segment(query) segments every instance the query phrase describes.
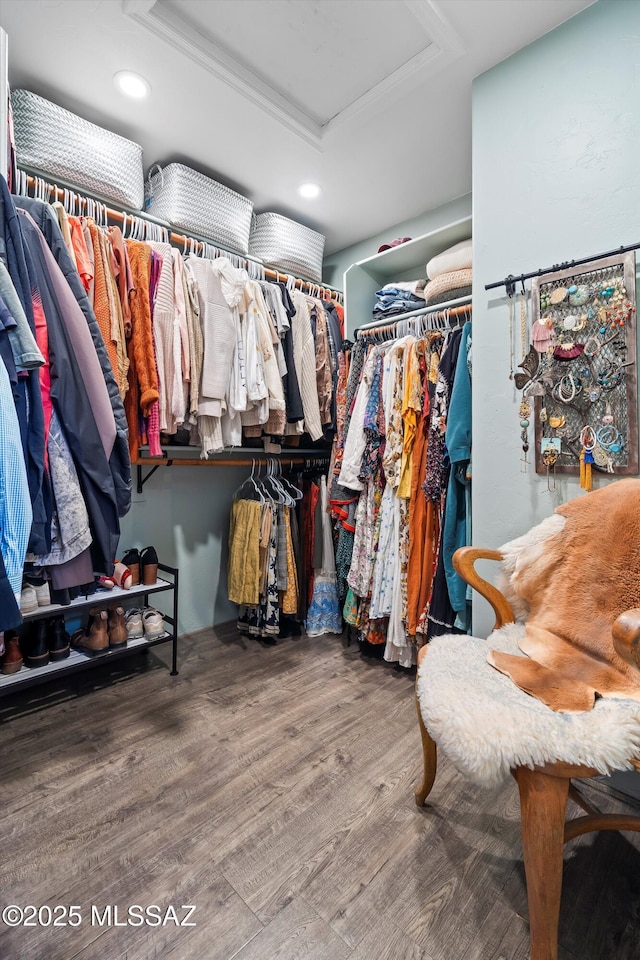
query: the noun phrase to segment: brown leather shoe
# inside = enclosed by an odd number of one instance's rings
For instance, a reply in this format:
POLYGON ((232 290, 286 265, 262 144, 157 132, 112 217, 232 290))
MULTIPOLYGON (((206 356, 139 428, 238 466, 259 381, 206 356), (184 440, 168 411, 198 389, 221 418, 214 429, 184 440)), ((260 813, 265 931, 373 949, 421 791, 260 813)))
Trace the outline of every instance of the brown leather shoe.
POLYGON ((108 611, 108 635, 110 648, 117 648, 126 646, 128 638, 124 609, 120 606, 110 607, 108 611))
POLYGON ((107 609, 92 608, 89 612, 89 619, 86 627, 75 632, 72 637, 72 646, 80 652, 90 656, 95 656, 105 652, 109 649, 108 621, 108 613, 107 609))
POLYGON ((18 635, 12 630, 7 630, 4 636, 5 651, 0 661, 0 672, 7 675, 19 672, 23 665, 23 658, 20 647, 18 635))

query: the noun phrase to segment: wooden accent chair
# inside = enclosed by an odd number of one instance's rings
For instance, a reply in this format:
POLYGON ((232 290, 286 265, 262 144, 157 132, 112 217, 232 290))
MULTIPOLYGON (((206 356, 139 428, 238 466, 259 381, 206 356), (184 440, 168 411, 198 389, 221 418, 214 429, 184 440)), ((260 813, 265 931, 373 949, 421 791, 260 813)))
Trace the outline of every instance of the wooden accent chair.
MULTIPOLYGON (((592 777, 606 772, 586 766, 574 766, 561 762, 551 762, 541 766, 519 766, 510 770, 518 785, 520 798, 522 839, 529 909, 531 960, 558 960, 558 928, 563 862, 563 844, 585 833, 606 829, 640 831, 640 816, 601 814, 590 805, 573 785, 571 780, 592 777), (581 807, 585 815, 565 822, 565 810, 568 797, 581 807)), ((474 566, 477 560, 503 560, 499 551, 466 547, 457 551, 454 557, 454 566, 461 577, 489 601, 495 614, 495 630, 516 620, 508 601, 497 588, 479 576, 474 566)), ((623 613, 614 623, 612 632, 616 649, 628 660, 630 655, 640 667, 640 608, 623 613)), ((418 699, 418 714, 422 740, 424 771, 422 784, 415 792, 416 805, 423 806, 432 789, 436 777, 437 759, 436 744, 426 729, 418 699)), ((421 649, 418 660, 420 665, 428 654, 429 644, 421 649)), ((630 764, 640 771, 640 756, 630 758, 630 764)))

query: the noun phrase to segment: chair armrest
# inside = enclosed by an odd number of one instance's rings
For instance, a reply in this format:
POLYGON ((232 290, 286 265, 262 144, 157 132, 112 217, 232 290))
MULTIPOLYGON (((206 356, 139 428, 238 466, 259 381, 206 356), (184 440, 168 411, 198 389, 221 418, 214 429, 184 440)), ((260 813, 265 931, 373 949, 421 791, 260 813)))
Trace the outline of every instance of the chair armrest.
POLYGON ((612 634, 615 651, 626 661, 640 671, 640 608, 632 608, 619 615, 612 625, 612 634))
POLYGON ((515 622, 515 617, 509 601, 496 587, 481 577, 475 569, 474 565, 477 560, 483 559, 500 561, 504 558, 500 551, 467 546, 458 549, 453 556, 453 565, 460 577, 489 602, 495 614, 495 630, 509 623, 515 622))

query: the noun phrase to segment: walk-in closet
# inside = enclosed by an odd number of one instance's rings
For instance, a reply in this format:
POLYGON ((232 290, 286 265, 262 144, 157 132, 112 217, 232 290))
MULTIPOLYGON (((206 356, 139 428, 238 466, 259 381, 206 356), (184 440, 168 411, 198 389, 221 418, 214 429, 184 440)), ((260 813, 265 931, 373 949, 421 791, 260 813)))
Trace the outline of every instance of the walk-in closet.
POLYGON ((631 0, 0 0, 0 810, 0 958, 23 960, 638 960, 640 937, 640 466, 638 378, 640 7, 631 0))

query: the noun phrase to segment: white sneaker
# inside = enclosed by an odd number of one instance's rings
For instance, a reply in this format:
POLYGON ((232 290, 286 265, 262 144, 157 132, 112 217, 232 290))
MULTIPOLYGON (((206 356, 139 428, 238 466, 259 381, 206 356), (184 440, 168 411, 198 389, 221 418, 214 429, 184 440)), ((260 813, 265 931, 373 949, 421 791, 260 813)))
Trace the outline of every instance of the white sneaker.
POLYGON ((51 605, 50 591, 48 582, 44 581, 43 583, 35 587, 37 601, 38 607, 51 605))
POLYGON ((38 602, 36 589, 32 586, 28 584, 24 584, 21 592, 20 603, 20 611, 22 615, 34 612, 38 609, 38 602))
POLYGON ((141 611, 136 608, 126 611, 125 618, 128 640, 140 639, 144 637, 144 631, 141 611))
POLYGON ((148 607, 143 611, 142 618, 144 628, 145 637, 147 640, 159 638, 165 631, 162 615, 155 609, 148 607))

